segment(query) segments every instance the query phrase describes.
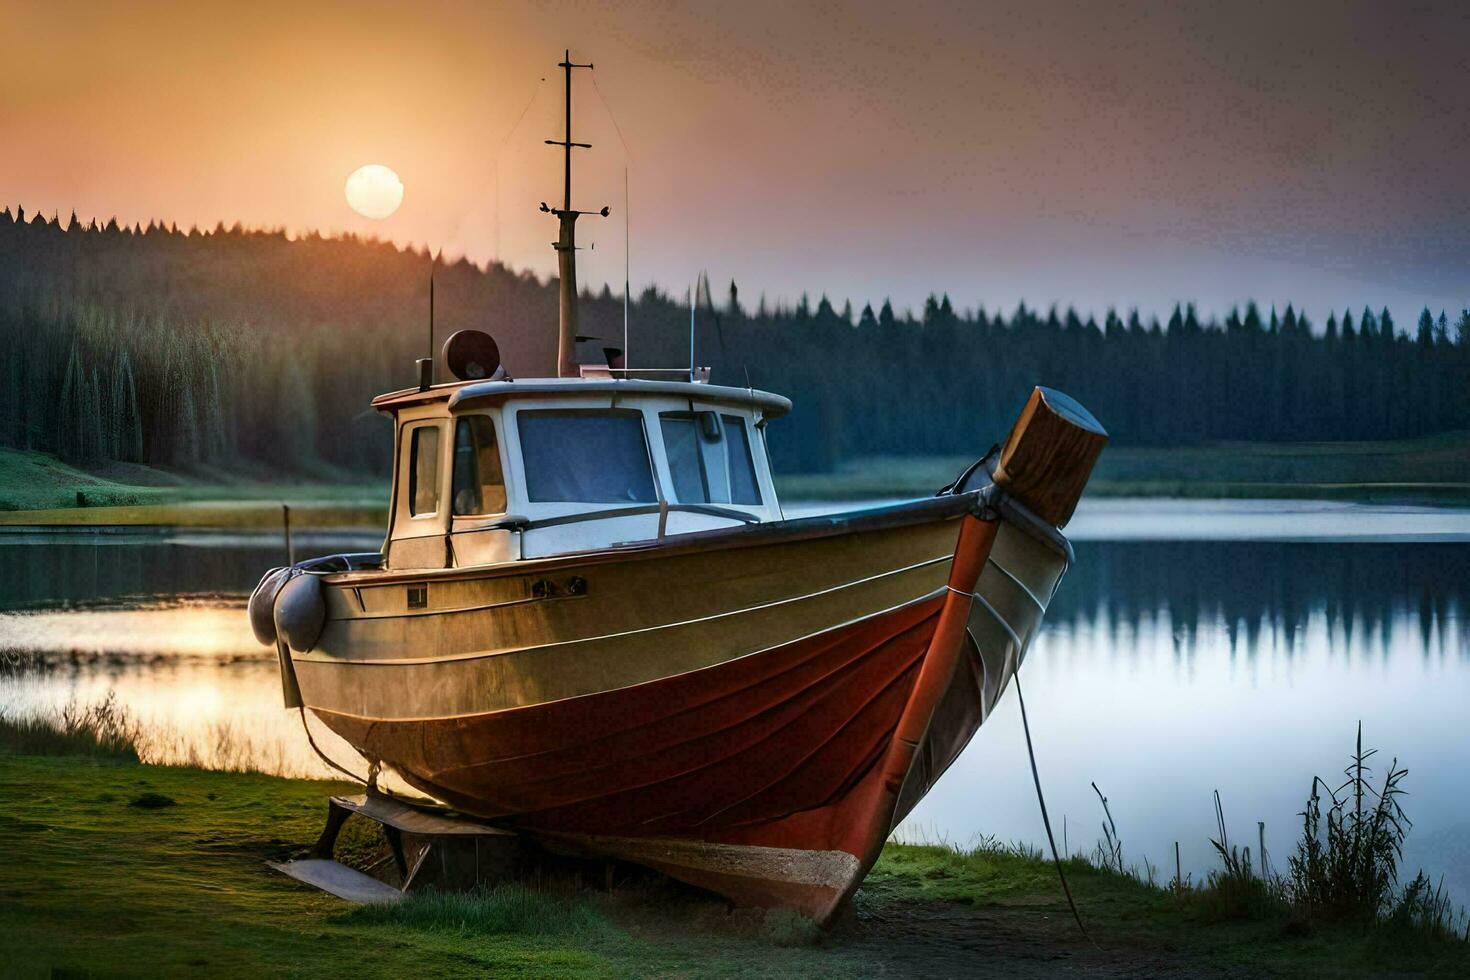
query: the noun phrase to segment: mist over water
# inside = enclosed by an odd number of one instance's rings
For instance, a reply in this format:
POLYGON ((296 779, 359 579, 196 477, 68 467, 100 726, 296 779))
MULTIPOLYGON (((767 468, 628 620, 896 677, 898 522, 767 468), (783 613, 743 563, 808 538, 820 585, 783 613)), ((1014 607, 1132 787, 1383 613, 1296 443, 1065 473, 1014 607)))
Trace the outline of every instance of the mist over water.
MULTIPOLYGON (((1470 900, 1470 711, 1470 511, 1307 504, 1100 501, 1088 505, 1069 529, 1078 552, 1021 671, 1041 775, 1056 830, 1071 851, 1091 851, 1103 816, 1091 782, 1107 794, 1129 862, 1156 864, 1161 879, 1173 875, 1173 843, 1179 841, 1185 872, 1199 879, 1212 865, 1213 789, 1221 792, 1231 842, 1259 848, 1261 820, 1272 865, 1284 870, 1314 774, 1334 782, 1347 761, 1359 720, 1380 774, 1394 756, 1408 769, 1406 808, 1413 822, 1403 866, 1443 875, 1458 901, 1470 900)), ((149 732, 142 754, 149 761, 256 767, 289 775, 329 775, 303 737, 299 716, 282 708, 274 653, 253 641, 242 600, 264 569, 283 562, 282 542, 273 534, 79 532, 0 534, 0 714, 32 714, 115 695, 149 732)), ((1044 845, 1015 695, 1008 692, 966 751, 901 829, 899 835, 967 842, 980 834, 1044 845)), ((381 536, 368 532, 298 537, 298 555, 373 548, 381 536)), ((360 769, 347 747, 314 726, 318 741, 336 758, 360 769)), ((788 516, 841 507, 829 504, 787 507, 788 516)))

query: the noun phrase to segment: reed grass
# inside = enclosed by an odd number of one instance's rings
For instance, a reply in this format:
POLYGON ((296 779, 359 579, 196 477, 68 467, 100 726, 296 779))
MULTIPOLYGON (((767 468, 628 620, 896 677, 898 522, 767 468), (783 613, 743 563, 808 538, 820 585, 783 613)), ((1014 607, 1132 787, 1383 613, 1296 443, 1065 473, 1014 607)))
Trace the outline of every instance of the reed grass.
POLYGON ((1404 841, 1412 825, 1399 802, 1404 792, 1401 784, 1408 773, 1393 759, 1384 775, 1381 788, 1375 789, 1371 781, 1374 749, 1363 750, 1360 723, 1351 763, 1344 771, 1346 781, 1334 789, 1319 777, 1314 777, 1308 801, 1302 813, 1303 827, 1296 854, 1289 859, 1289 890, 1294 906, 1310 920, 1372 925, 1388 915, 1398 897, 1397 885, 1404 841))
POLYGON ((73 701, 55 711, 26 717, 16 717, 0 712, 0 752, 22 755, 85 756, 136 762, 140 761, 137 745, 141 730, 137 722, 117 701, 115 694, 110 693, 104 700, 85 705, 73 701))
MULTIPOLYGON (((1298 930, 1322 926, 1389 933, 1421 940, 1470 942, 1470 916, 1451 900, 1442 883, 1434 883, 1420 870, 1407 884, 1399 885, 1404 841, 1413 825, 1401 805, 1407 771, 1394 758, 1375 787, 1371 763, 1378 750, 1363 748, 1361 723, 1344 781, 1335 787, 1315 776, 1302 815, 1302 830, 1284 875, 1273 871, 1265 847, 1264 823, 1258 823, 1258 848, 1253 858, 1251 847, 1231 843, 1219 791, 1214 794, 1217 833, 1210 841, 1220 863, 1196 886, 1183 875, 1176 856, 1176 872, 1166 889, 1181 904, 1194 907, 1206 921, 1287 920, 1298 930)), ((1120 836, 1105 795, 1093 784, 1104 813, 1101 836, 1091 855, 1082 858, 1097 870, 1156 887, 1154 870, 1144 858, 1144 871, 1123 862, 1120 836)))

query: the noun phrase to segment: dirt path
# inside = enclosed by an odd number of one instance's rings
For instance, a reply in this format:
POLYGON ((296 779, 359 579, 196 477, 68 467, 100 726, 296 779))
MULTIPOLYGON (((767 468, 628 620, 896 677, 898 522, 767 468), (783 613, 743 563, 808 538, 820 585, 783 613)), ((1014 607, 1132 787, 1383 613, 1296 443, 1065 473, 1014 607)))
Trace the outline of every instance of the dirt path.
POLYGON ((827 941, 830 949, 878 968, 883 975, 902 977, 1093 977, 1108 978, 1241 977, 1240 971, 1224 971, 1194 963, 1168 950, 1118 944, 1103 937, 1100 949, 1083 938, 1067 912, 1046 904, 1013 903, 981 906, 949 901, 882 901, 882 895, 868 895, 835 926, 827 941))

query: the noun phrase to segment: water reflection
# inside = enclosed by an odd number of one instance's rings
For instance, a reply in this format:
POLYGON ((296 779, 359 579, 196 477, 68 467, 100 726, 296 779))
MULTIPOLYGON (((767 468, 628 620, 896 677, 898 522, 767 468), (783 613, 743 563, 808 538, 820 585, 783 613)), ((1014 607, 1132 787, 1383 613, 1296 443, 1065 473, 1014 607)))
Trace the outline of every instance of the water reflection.
MULTIPOLYGON (((266 568, 284 563, 284 545, 280 534, 247 532, 225 534, 182 530, 119 529, 0 529, 0 610, 75 604, 122 597, 198 594, 248 594, 266 568)), ((377 549, 382 541, 381 532, 366 530, 351 532, 306 532, 296 537, 298 555, 377 549)))
POLYGON ((1253 656, 1266 646, 1292 656, 1312 619, 1321 618, 1336 654, 1388 656, 1393 648, 1393 624, 1410 624, 1418 633, 1418 652, 1425 657, 1470 654, 1470 621, 1461 615, 1470 586, 1470 548, 1462 544, 1355 543, 1351 544, 1222 541, 1192 542, 1084 542, 1076 544, 1077 559, 1055 599, 1047 621, 1053 629, 1070 625, 1112 631, 1111 644, 1126 653, 1129 631, 1166 621, 1177 653, 1184 658, 1197 652, 1201 631, 1222 630, 1230 641, 1229 654, 1253 656))

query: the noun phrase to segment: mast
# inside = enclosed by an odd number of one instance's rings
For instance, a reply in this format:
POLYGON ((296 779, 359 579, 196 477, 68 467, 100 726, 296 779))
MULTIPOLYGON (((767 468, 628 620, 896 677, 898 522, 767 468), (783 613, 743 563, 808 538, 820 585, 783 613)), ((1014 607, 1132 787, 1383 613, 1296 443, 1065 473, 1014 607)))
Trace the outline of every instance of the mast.
POLYGON ((598 213, 573 210, 571 202, 571 151, 573 147, 590 148, 590 144, 573 142, 571 120, 571 71, 575 68, 593 69, 592 63, 582 64, 571 63, 568 48, 559 66, 565 71, 565 127, 563 140, 544 140, 547 145, 558 145, 564 147, 564 175, 562 208, 552 208, 542 201, 539 210, 555 215, 559 220, 559 239, 552 247, 558 252, 559 286, 559 312, 558 377, 576 377, 580 375, 575 356, 578 319, 578 299, 575 262, 575 221, 580 215, 596 213, 607 217, 610 208, 604 206, 598 213))

